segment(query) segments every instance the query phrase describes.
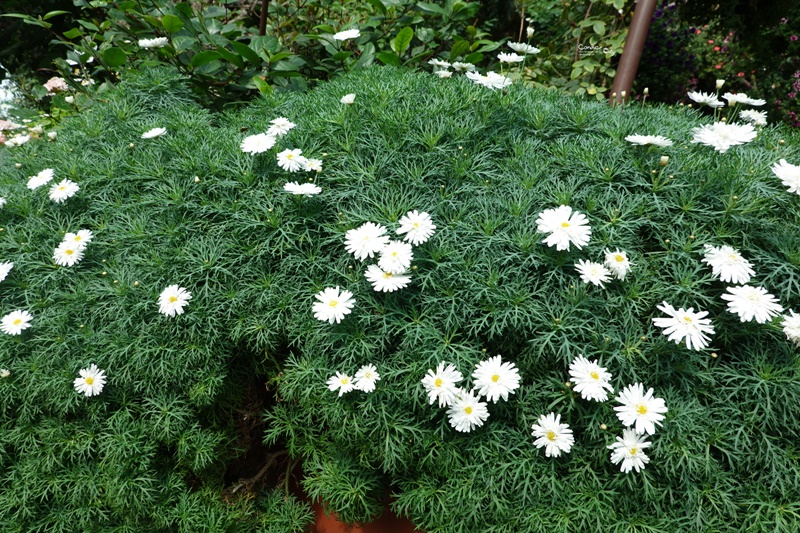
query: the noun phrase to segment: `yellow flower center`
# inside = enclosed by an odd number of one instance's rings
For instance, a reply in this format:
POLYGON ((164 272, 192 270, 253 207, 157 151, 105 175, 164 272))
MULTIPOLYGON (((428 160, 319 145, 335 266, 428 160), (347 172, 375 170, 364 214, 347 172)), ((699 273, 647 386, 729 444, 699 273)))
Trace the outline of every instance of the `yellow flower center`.
POLYGON ((548 430, 546 434, 546 438, 550 441, 552 442, 556 440, 557 438, 557 436, 555 432, 551 430, 548 430))
POLYGON ((92 385, 94 381, 95 380, 91 377, 86 377, 85 379, 85 383, 88 385, 92 385))
POLYGON ((68 250, 65 250, 65 254, 67 255, 71 255, 75 252, 74 251, 70 249, 66 249, 68 250))
POLYGON ((498 374, 493 374, 491 378, 492 382, 498 383, 497 382, 499 381, 500 377, 498 374))
POLYGON ((565 221, 561 223, 561 227, 566 228, 570 226, 570 223, 566 221, 565 221))
POLYGON ((22 323, 22 319, 18 318, 13 321, 13 325, 17 326, 21 324, 22 323))
POLYGON ((434 383, 437 388, 441 387, 443 385, 443 381, 441 378, 437 378, 434 383))
POLYGON ((647 405, 641 404, 637 407, 636 411, 641 415, 643 415, 647 413, 648 411, 647 405))
POLYGON ((329 303, 329 306, 334 307, 336 307, 337 306, 339 302, 335 300, 331 300, 329 303))
POLYGON ((364 374, 364 378, 367 379, 372 379, 372 374, 369 372, 368 372, 364 374))
POLYGON ((175 296, 173 295, 169 297, 169 301, 170 303, 174 303, 178 301, 178 298, 175 296))
POLYGON ((63 186, 63 185, 59 187, 59 191, 64 191, 66 190, 66 186, 63 186))
POLYGON ((617 262, 624 262, 625 260, 625 258, 620 254, 618 254, 614 257, 617 262))
POLYGON ((469 407, 469 406, 465 408, 464 411, 467 415, 471 415, 473 411, 472 407, 469 407))
POLYGON ((412 224, 415 229, 418 229, 419 227, 419 223, 417 222, 415 222, 412 224))
POLYGON ((395 251, 391 253, 392 257, 397 257, 398 253, 395 251))
POLYGON ((349 380, 345 378, 341 378, 340 381, 341 385, 347 385, 349 382, 349 380))
POLYGON ((291 153, 287 155, 286 158, 290 160, 293 159, 293 153, 292 155, 291 153))
POLYGON ((595 380, 597 380, 599 379, 599 375, 596 371, 592 371, 591 373, 590 371, 590 377, 595 380))
POLYGON ((384 272, 383 275, 384 279, 388 279, 392 277, 393 274, 390 272, 384 272))
POLYGON ((683 319, 686 323, 692 323, 692 318, 688 316, 684 316, 683 319))
POLYGON ((634 456, 638 453, 638 448, 631 448, 630 450, 630 454, 634 456))

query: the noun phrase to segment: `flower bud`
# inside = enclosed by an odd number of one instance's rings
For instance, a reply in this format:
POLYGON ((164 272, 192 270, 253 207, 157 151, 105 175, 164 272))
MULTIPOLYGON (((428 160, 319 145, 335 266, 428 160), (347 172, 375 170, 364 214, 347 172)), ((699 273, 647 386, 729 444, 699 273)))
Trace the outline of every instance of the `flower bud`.
POLYGON ((532 38, 534 33, 534 28, 533 28, 529 26, 526 30, 527 36, 528 39, 532 38))
POLYGON ((626 97, 626 91, 621 91, 621 93, 620 94, 623 99, 626 97))
POLYGON ((55 140, 57 137, 57 132, 53 131, 46 133, 50 141, 55 140))
POLYGON ((723 79, 720 79, 716 80, 716 89, 718 90, 722 88, 725 82, 725 80, 723 79))
POLYGON ((661 156, 659 163, 661 167, 665 167, 668 163, 669 159, 669 156, 661 156))
POLYGON ((649 95, 649 88, 647 87, 645 87, 643 91, 644 96, 645 95, 649 95))

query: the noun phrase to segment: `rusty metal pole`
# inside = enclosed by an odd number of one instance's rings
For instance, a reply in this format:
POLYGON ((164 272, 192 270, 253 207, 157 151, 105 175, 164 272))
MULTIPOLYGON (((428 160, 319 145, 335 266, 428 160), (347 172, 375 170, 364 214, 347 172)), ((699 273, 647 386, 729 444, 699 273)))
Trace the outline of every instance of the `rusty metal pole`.
POLYGON ((642 53, 656 5, 657 0, 638 0, 629 29, 627 37, 613 83, 609 100, 610 105, 615 105, 629 98, 632 85, 641 59, 642 53), (625 97, 621 97, 624 91, 625 97))

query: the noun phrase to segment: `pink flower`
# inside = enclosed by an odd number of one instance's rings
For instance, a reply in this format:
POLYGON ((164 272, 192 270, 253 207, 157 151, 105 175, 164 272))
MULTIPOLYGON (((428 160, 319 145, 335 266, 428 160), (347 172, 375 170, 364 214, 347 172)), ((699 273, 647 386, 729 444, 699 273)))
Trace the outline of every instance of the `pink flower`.
POLYGON ((743 72, 738 72, 737 75, 737 77, 744 77, 745 75, 745 73, 743 72))
POLYGON ((789 39, 791 41, 796 41, 798 40, 798 36, 796 35, 791 35, 789 39))
POLYGON ((48 91, 50 93, 55 93, 63 91, 68 91, 69 87, 64 79, 60 77, 52 77, 43 85, 48 91))

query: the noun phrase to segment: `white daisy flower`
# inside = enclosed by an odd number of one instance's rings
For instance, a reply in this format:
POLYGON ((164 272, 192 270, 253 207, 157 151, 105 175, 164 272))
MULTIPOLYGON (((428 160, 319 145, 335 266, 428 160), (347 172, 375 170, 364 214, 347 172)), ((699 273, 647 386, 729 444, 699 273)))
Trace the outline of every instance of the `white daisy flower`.
POLYGON ((747 109, 749 110, 743 110, 739 113, 739 117, 751 123, 755 126, 765 126, 767 123, 767 111, 758 111, 747 109))
POLYGON ((497 55, 498 60, 502 63, 516 63, 523 62, 526 57, 519 55, 515 53, 508 53, 502 52, 497 55))
POLYGON ((318 172, 318 173, 322 171, 322 161, 318 159, 306 159, 304 158, 302 162, 303 166, 303 170, 308 172, 313 171, 318 172))
POLYGON ((75 391, 88 397, 99 395, 102 391, 106 380, 104 371, 99 369, 95 364, 91 364, 89 368, 79 370, 80 377, 76 378, 73 383, 75 391))
POLYGON ((183 314, 184 308, 192 297, 191 293, 186 289, 176 284, 174 284, 167 287, 159 296, 159 312, 170 317, 183 314))
POLYGON ((457 385, 463 378, 462 374, 458 371, 454 365, 449 364, 445 367, 446 362, 440 362, 435 370, 428 369, 427 374, 421 381, 429 397, 429 405, 438 400, 439 407, 444 407, 450 405, 455 400, 461 389, 457 385))
POLYGON ((355 389, 356 387, 351 376, 341 373, 337 371, 335 376, 330 377, 327 382, 329 390, 334 391, 339 390, 339 397, 346 393, 355 389))
POLYGON ((314 303, 312 308, 315 318, 321 321, 327 321, 332 325, 335 321, 338 325, 345 316, 351 312, 355 302, 350 291, 344 290, 340 291, 339 286, 333 288, 328 287, 314 296, 319 301, 314 303))
POLYGON ((515 390, 519 388, 521 379, 517 368, 513 363, 507 362, 502 362, 500 354, 477 364, 475 369, 472 374, 474 382, 474 386, 477 390, 478 395, 486 397, 487 402, 490 401, 496 403, 500 397, 506 402, 508 399, 508 394, 514 394, 515 390))
POLYGON ((472 63, 464 62, 453 62, 451 66, 457 72, 461 71, 468 72, 473 72, 476 70, 476 66, 472 63))
POLYGON ((605 259, 604 260, 604 264, 613 274, 618 280, 624 280, 632 265, 629 260, 625 251, 621 251, 617 248, 614 252, 611 252, 607 249, 604 250, 605 259))
POLYGON ((295 149, 293 150, 287 149, 277 154, 277 160, 278 164, 281 168, 290 172, 296 172, 304 166, 305 158, 301 155, 302 151, 301 149, 295 149))
POLYGON ((356 373, 354 378, 355 380, 355 388, 368 393, 374 391, 376 387, 376 382, 380 380, 381 378, 375 365, 368 364, 361 367, 356 373))
POLYGON ((589 242, 592 230, 588 225, 588 220, 586 216, 568 206, 561 205, 557 208, 545 210, 539 214, 536 223, 538 232, 550 234, 542 241, 550 247, 555 246, 558 251, 569 250, 571 243, 580 249, 589 242))
POLYGON ((435 58, 428 60, 428 64, 438 68, 445 69, 449 68, 451 65, 449 62, 445 61, 435 58))
POLYGON ((641 135, 635 134, 626 136, 625 140, 634 144, 641 145, 652 145, 660 147, 668 147, 673 145, 673 141, 665 137, 656 135, 641 135))
POLYGON ((7 199, 3 197, 0 197, 0 209, 1 209, 6 205, 7 201, 7 199))
POLYGON ((147 131, 142 134, 141 137, 143 139, 148 139, 158 137, 163 135, 167 132, 166 128, 161 127, 157 127, 147 131))
POLYGON ((687 94, 690 99, 702 105, 708 105, 713 108, 717 108, 724 107, 725 104, 717 98, 716 94, 711 94, 700 92, 688 92, 687 94))
POLYGON ((636 433, 646 433, 650 435, 654 434, 656 425, 661 425, 664 415, 668 410, 663 399, 653 397, 653 388, 648 389, 644 394, 643 384, 635 383, 623 389, 615 400, 623 405, 614 408, 618 417, 625 426, 635 426, 636 433))
POLYGON ((523 54, 536 54, 540 53, 540 49, 531 45, 525 43, 513 42, 508 42, 507 45, 513 50, 518 53, 523 54))
POLYGON ((289 182, 284 185, 283 189, 295 195, 304 195, 310 197, 319 193, 323 190, 320 187, 312 183, 306 183, 300 184, 297 182, 289 182))
POLYGON ((745 105, 761 106, 765 105, 766 101, 761 99, 755 99, 748 97, 745 93, 741 93, 735 94, 728 92, 723 95, 723 98, 727 100, 729 107, 737 103, 745 105))
POLYGON ((93 238, 93 233, 89 230, 82 229, 75 233, 67 232, 64 237, 63 242, 69 242, 75 245, 82 250, 86 248, 93 238))
POLYGON ((477 72, 466 72, 466 76, 475 83, 494 90, 497 89, 502 89, 512 84, 512 80, 494 72, 488 72, 485 76, 477 72))
POLYGON ((410 275, 406 272, 398 274, 382 270, 378 265, 370 265, 364 275, 372 285, 374 290, 378 292, 392 292, 406 287, 410 283, 411 279, 410 275))
POLYGON ((409 242, 413 245, 418 245, 427 241, 433 235, 436 228, 429 214, 424 212, 421 213, 416 210, 406 213, 399 221, 400 227, 397 231, 397 234, 406 234, 404 240, 409 242))
POLYGON ((54 175, 54 169, 44 169, 35 176, 29 177, 27 184, 27 188, 33 190, 49 182, 53 179, 54 175))
POLYGON ((453 73, 452 71, 446 70, 438 70, 433 72, 433 74, 443 79, 451 78, 453 73))
POLYGON ((781 180, 784 186, 788 187, 787 192, 794 193, 800 194, 800 165, 793 165, 788 163, 786 159, 782 159, 777 163, 775 163, 771 169, 776 176, 781 180))
POLYGON ((712 267, 712 272, 714 276, 719 278, 722 282, 738 284, 746 284, 754 273, 751 267, 751 263, 742 257, 738 250, 726 245, 720 247, 716 247, 706 244, 705 249, 703 262, 712 267))
POLYGON ((692 131, 693 136, 692 143, 700 143, 708 146, 712 146, 717 151, 724 153, 733 146, 744 144, 751 141, 756 137, 757 133, 751 124, 740 125, 738 124, 728 124, 724 122, 715 122, 714 124, 693 128, 692 131))
POLYGON ((356 97, 355 93, 351 93, 344 95, 339 101, 343 104, 350 105, 354 103, 356 97))
POLYGON ((5 142, 5 146, 10 147, 20 146, 25 144, 31 139, 31 135, 18 135, 9 139, 5 142))
POLYGON ((646 437, 629 428, 623 430, 623 437, 616 437, 616 442, 606 447, 613 451, 610 458, 612 463, 616 465, 622 463, 620 467, 621 472, 628 474, 633 468, 637 473, 645 468, 645 466, 649 461, 649 457, 645 454, 643 450, 651 446, 651 442, 645 441, 646 437))
POLYGON ((15 263, 6 261, 7 262, 0 263, 0 282, 6 279, 9 273, 12 269, 15 263))
POLYGON ((4 378, 2 379, 8 378, 11 374, 11 373, 8 369, 2 368, 0 370, 0 378, 4 378))
POLYGON ((388 244, 381 250, 378 264, 382 270, 397 274, 401 274, 407 271, 410 267, 413 256, 412 245, 401 241, 396 241, 390 240, 388 244))
POLYGON ((54 252, 53 259, 55 263, 61 266, 72 266, 78 263, 83 257, 83 253, 85 249, 85 246, 82 247, 72 242, 61 242, 54 252))
POLYGON ((16 310, 3 317, 0 323, 0 330, 9 335, 19 335, 24 330, 30 327, 30 323, 33 318, 32 314, 25 310, 16 310))
POLYGON ((575 269, 580 273, 580 277, 583 282, 587 284, 591 283, 600 287, 604 287, 604 283, 610 282, 611 271, 602 264, 594 262, 580 260, 575 265, 575 269))
POLYGON ((455 398, 450 405, 447 412, 450 424, 457 432, 471 432, 474 428, 482 426, 485 420, 490 416, 485 402, 480 402, 478 397, 474 395, 473 391, 467 391, 462 389, 457 393, 455 398))
POLYGON ((49 192, 49 198, 56 203, 62 203, 72 196, 80 189, 77 184, 68 179, 64 179, 59 183, 52 186, 49 192))
POLYGON ((146 39, 142 39, 138 41, 139 47, 148 49, 153 48, 158 48, 163 47, 169 44, 168 38, 164 37, 157 37, 159 38, 146 39))
POLYGON ((384 247, 388 245, 390 238, 386 233, 387 231, 385 227, 371 222, 367 222, 355 229, 347 230, 345 237, 345 247, 348 252, 353 254, 358 259, 362 261, 368 257, 372 258, 375 254, 380 252, 384 247))
POLYGON ((740 322, 750 321, 754 320, 759 323, 765 323, 771 320, 771 318, 778 315, 783 311, 783 307, 779 304, 777 299, 766 291, 763 287, 754 287, 747 285, 733 287, 727 287, 728 294, 721 295, 722 299, 728 301, 728 308, 729 312, 736 314, 740 317, 740 322))
POLYGON ((256 154, 265 152, 273 147, 276 142, 276 137, 263 133, 259 134, 251 135, 244 138, 241 142, 240 147, 242 152, 247 153, 256 154))
POLYGON ((270 122, 271 126, 267 130, 267 135, 275 137, 280 137, 288 133, 292 129, 296 126, 296 125, 284 117, 278 117, 270 122))
POLYGON ((788 340, 793 341, 795 345, 800 346, 800 314, 796 314, 793 310, 789 310, 790 315, 784 315, 782 324, 783 330, 788 340))
POLYGON ((709 312, 699 310, 696 314, 691 307, 687 310, 683 308, 675 309, 665 301, 656 308, 671 316, 667 318, 660 317, 652 319, 654 325, 664 329, 663 334, 668 336, 668 340, 672 341, 678 344, 685 340, 687 349, 700 350, 706 348, 710 339, 706 334, 715 334, 714 328, 711 324, 710 319, 705 318, 709 312))
POLYGON ((333 39, 341 41, 357 38, 361 35, 359 29, 352 29, 348 30, 342 31, 333 35, 333 39))
POLYGON ((578 355, 571 363, 569 369, 570 378, 574 385, 573 390, 581 395, 583 399, 603 402, 608 399, 608 394, 606 391, 613 393, 615 391, 608 381, 613 377, 604 367, 600 367, 596 360, 590 361, 582 355, 578 355))
POLYGON ((533 442, 537 448, 545 447, 545 451, 546 457, 559 457, 562 452, 569 453, 574 443, 574 438, 573 433, 568 424, 560 424, 560 415, 551 412, 547 415, 540 415, 537 423, 532 425, 532 435, 537 439, 533 442))

